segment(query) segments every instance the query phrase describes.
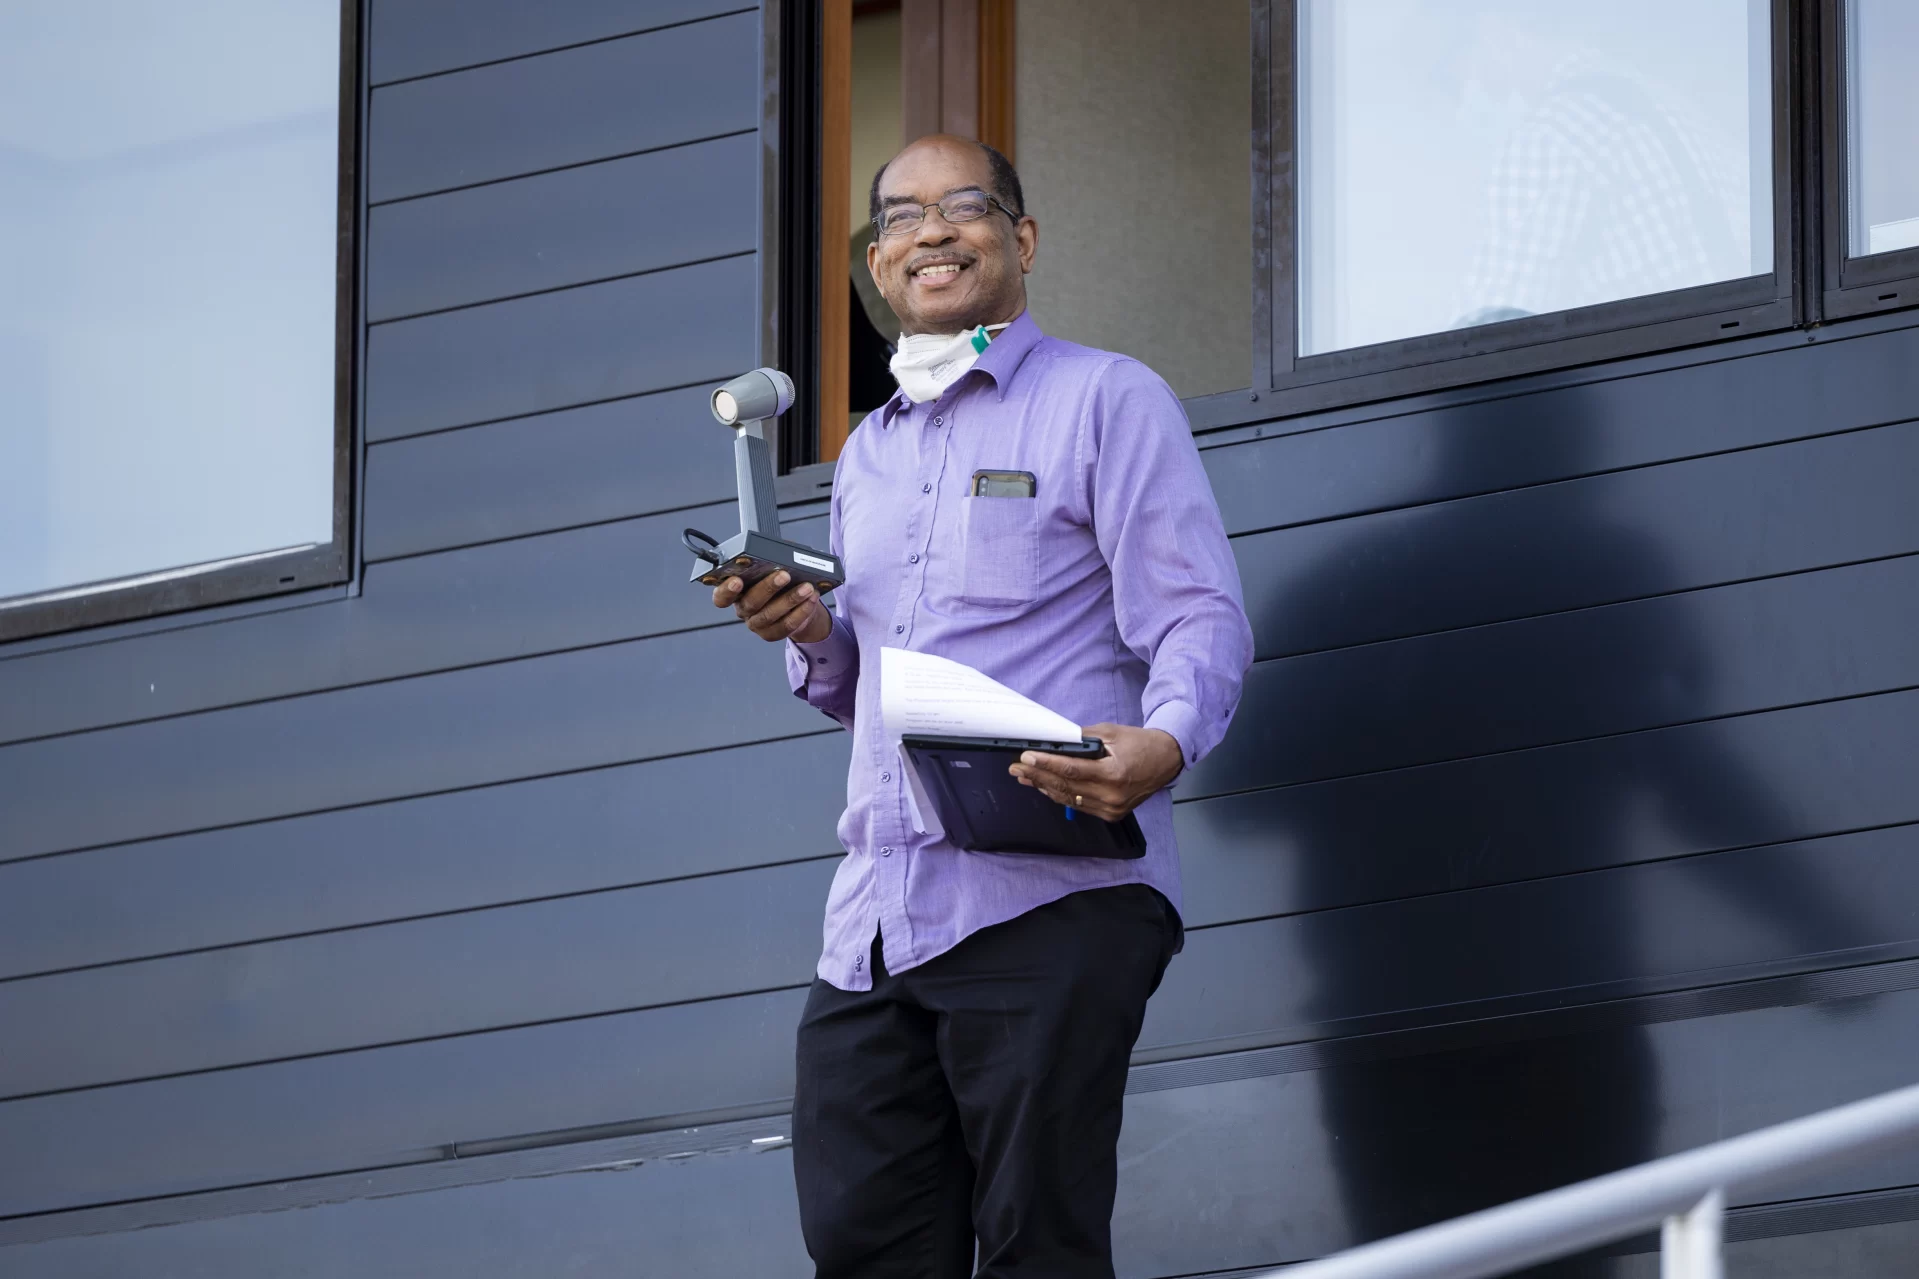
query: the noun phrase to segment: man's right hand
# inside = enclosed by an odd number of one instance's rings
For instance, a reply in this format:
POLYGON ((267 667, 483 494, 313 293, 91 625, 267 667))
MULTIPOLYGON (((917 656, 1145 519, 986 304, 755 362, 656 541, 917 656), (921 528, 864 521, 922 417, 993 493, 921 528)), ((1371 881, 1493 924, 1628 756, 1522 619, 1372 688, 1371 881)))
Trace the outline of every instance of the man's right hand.
POLYGON ((782 570, 761 580, 748 590, 740 578, 729 578, 713 590, 714 607, 733 609, 755 634, 770 642, 779 642, 790 638, 800 642, 815 643, 826 639, 831 632, 832 618, 811 584, 791 585, 791 575, 782 570))

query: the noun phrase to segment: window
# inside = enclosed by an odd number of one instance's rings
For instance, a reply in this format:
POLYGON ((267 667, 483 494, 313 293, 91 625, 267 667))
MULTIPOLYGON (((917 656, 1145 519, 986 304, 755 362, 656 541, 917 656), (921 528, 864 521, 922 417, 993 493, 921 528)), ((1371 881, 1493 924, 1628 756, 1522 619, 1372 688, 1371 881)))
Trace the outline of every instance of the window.
POLYGON ((1835 316, 1910 305, 1919 300, 1919 164, 1912 141, 1919 133, 1919 82, 1911 68, 1919 49, 1919 7, 1906 0, 1831 0, 1827 7, 1825 72, 1828 85, 1825 181, 1827 194, 1826 313, 1835 316))
POLYGON ((1611 0, 1606 4, 1540 4, 1535 0, 1305 0, 1301 8, 1300 353, 1309 355, 1769 273, 1772 265, 1769 29, 1764 7, 1747 0, 1611 0))
POLYGON ((342 0, 198 0, 166 5, 32 0, 0 7, 0 583, 0 639, 339 580, 344 576, 347 402, 340 377, 351 184, 343 164, 353 111, 342 95, 342 0))
POLYGON ((1278 48, 1276 132, 1297 137, 1297 167, 1280 175, 1276 212, 1296 270, 1280 283, 1276 388, 1412 370, 1318 398, 1351 400, 1790 324, 1786 199, 1782 7, 1762 0, 1618 0, 1544 5, 1524 0, 1297 0, 1291 7, 1291 58, 1278 48))
POLYGON ((1848 255, 1858 257, 1919 248, 1919 164, 1914 163, 1913 148, 1919 137, 1919 79, 1911 62, 1919 49, 1919 7, 1906 0, 1852 0, 1848 15, 1845 48, 1848 82, 1848 255))

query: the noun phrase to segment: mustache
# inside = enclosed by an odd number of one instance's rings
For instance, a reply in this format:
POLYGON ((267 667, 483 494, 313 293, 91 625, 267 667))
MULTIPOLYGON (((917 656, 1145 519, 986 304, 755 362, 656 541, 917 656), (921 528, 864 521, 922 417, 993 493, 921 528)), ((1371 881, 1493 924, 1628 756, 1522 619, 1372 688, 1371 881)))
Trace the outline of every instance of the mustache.
POLYGON ((908 261, 904 269, 909 274, 926 265, 957 264, 971 266, 979 260, 977 254, 959 253, 948 250, 940 250, 919 255, 908 261))

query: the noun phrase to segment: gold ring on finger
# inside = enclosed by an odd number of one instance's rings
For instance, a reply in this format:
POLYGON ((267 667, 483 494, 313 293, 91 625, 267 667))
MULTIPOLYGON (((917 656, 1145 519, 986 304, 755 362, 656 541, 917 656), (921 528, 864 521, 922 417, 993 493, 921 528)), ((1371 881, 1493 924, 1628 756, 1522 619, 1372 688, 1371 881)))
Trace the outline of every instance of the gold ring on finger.
POLYGON ((1083 795, 1076 794, 1074 798, 1074 806, 1078 807, 1083 805, 1083 795))

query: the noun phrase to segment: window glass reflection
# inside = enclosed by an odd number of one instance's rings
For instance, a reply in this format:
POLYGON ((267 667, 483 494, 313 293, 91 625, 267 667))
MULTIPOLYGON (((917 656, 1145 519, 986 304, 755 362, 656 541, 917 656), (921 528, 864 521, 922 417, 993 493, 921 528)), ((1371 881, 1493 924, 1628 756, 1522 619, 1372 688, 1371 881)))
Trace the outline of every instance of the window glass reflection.
POLYGON ((1855 256, 1919 247, 1919 159, 1915 159, 1915 139, 1919 139, 1919 77, 1912 64, 1919 53, 1919 5, 1909 0, 1851 0, 1847 10, 1851 234, 1848 252, 1855 256))
POLYGON ((1764 0, 1618 0, 1544 4, 1534 0, 1302 0, 1300 7, 1300 352, 1313 354, 1766 273, 1772 262, 1769 26, 1764 0))
POLYGON ((331 540, 340 4, 335 0, 20 0, 0 5, 0 601, 331 540))

